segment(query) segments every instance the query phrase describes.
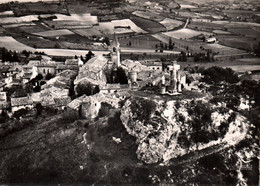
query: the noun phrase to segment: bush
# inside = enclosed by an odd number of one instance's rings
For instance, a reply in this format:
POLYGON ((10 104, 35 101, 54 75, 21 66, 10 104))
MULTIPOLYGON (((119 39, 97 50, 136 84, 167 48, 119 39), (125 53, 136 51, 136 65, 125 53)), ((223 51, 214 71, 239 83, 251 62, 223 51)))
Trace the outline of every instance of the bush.
POLYGON ((225 68, 225 69, 220 67, 214 66, 209 68, 208 68, 202 72, 202 75, 204 75, 204 78, 202 78, 202 82, 203 81, 209 84, 216 84, 222 82, 220 81, 224 81, 230 83, 235 83, 239 82, 239 79, 237 74, 235 74, 233 70, 229 68, 225 68))
POLYGON ((28 114, 28 110, 24 109, 21 109, 19 110, 15 112, 14 112, 13 116, 17 119, 18 119, 22 116, 26 116, 24 115, 28 114))
POLYGON ((112 106, 110 104, 102 102, 101 105, 101 107, 99 111, 98 116, 99 117, 109 116, 110 110, 111 108, 112 110, 112 106))
POLYGON ((73 110, 69 110, 69 111, 64 112, 57 122, 57 124, 68 124, 72 123, 77 120, 80 119, 78 112, 73 110))

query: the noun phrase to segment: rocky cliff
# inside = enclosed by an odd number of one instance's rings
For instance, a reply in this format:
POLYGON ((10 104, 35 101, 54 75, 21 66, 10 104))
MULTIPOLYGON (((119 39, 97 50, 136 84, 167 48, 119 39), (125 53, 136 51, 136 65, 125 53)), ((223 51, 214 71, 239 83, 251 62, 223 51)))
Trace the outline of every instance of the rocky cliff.
POLYGON ((245 137, 248 130, 249 125, 245 119, 240 115, 228 109, 222 104, 215 105, 202 98, 182 100, 166 101, 162 100, 158 102, 148 98, 133 97, 127 100, 121 111, 121 120, 128 133, 137 139, 138 148, 136 153, 138 158, 148 164, 158 163, 162 162, 166 163, 173 158, 187 154, 192 152, 209 148, 209 147, 218 146, 223 149, 238 143, 245 137))

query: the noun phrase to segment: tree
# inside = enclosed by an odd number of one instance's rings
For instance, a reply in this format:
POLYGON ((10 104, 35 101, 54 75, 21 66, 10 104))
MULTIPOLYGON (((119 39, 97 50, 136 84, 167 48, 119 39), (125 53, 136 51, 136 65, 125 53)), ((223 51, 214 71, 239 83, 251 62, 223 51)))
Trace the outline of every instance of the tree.
POLYGON ((104 38, 104 44, 105 42, 107 46, 110 46, 110 39, 107 37, 104 38))
POLYGON ((127 76, 124 69, 120 67, 118 67, 116 73, 116 78, 115 83, 125 84, 129 83, 128 82, 127 76))
POLYGON ((55 77, 53 74, 49 73, 47 73, 45 77, 46 80, 49 80, 53 78, 54 77, 55 77))
POLYGON ((40 115, 41 115, 43 108, 41 104, 42 103, 37 103, 35 107, 36 108, 36 112, 37 116, 40 115))
POLYGON ((43 75, 42 74, 38 74, 35 78, 37 80, 42 80, 43 79, 43 75))
POLYGON ((12 61, 15 62, 20 62, 20 61, 16 52, 14 51, 12 58, 12 61))
POLYGON ((85 95, 89 96, 97 93, 100 91, 99 88, 99 86, 98 85, 94 85, 90 83, 86 83, 84 84, 78 84, 76 88, 77 96, 79 97, 85 94, 85 95))
POLYGON ((87 53, 85 59, 87 60, 83 61, 86 63, 87 61, 93 57, 94 57, 94 52, 93 54, 91 50, 89 50, 88 55, 87 53))

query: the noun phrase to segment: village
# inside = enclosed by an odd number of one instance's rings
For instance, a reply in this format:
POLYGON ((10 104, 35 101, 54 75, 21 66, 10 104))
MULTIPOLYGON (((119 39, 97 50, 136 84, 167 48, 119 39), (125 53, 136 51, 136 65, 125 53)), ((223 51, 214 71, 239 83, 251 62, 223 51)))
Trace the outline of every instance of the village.
POLYGON ((175 61, 169 62, 166 66, 159 62, 143 62, 128 60, 121 61, 120 56, 120 45, 115 34, 114 39, 111 44, 109 55, 104 55, 94 56, 85 63, 79 58, 69 58, 62 62, 53 61, 49 56, 43 55, 37 55, 33 54, 29 56, 30 60, 27 65, 22 65, 16 62, 3 62, 1 68, 1 73, 2 77, 1 84, 1 112, 7 112, 10 117, 20 110, 34 110, 36 105, 39 104, 43 107, 52 107, 58 110, 63 110, 69 108, 74 109, 78 109, 82 103, 86 110, 85 116, 96 117, 101 103, 105 101, 117 107, 115 103, 125 98, 129 91, 134 90, 138 90, 145 86, 157 86, 157 91, 161 94, 176 95, 181 94, 183 89, 189 90, 194 89, 198 89, 193 84, 189 85, 186 82, 186 77, 189 73, 180 69, 180 65, 175 61), (91 84, 90 93, 84 92, 79 92, 81 87, 86 87, 91 84), (83 99, 79 95, 84 97, 84 93, 89 95, 83 99), (81 103, 77 103, 80 99, 81 103), (89 108, 85 108, 87 104, 89 108), (11 94, 12 88, 14 90, 11 94))
POLYGON ((204 184, 233 185, 254 185, 258 182, 260 101, 260 46, 259 33, 260 9, 259 2, 255 0, 238 1, 194 0, 108 0, 30 0, 1 0, 0 5, 0 169, 0 184, 29 185, 92 184, 127 185, 131 184, 150 185, 154 184, 193 185, 204 184))

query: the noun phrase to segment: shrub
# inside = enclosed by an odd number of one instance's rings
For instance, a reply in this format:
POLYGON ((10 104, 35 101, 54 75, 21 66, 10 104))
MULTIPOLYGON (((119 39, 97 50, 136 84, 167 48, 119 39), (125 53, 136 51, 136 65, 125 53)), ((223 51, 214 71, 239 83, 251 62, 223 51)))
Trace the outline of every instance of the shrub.
POLYGON ((57 124, 68 124, 72 123, 77 120, 80 119, 77 111, 71 110, 64 112, 61 117, 61 118, 58 119, 57 124))
POLYGON ((21 109, 19 110, 15 112, 14 112, 13 116, 17 119, 21 118, 20 117, 25 115, 28 114, 28 110, 24 109, 21 109))

